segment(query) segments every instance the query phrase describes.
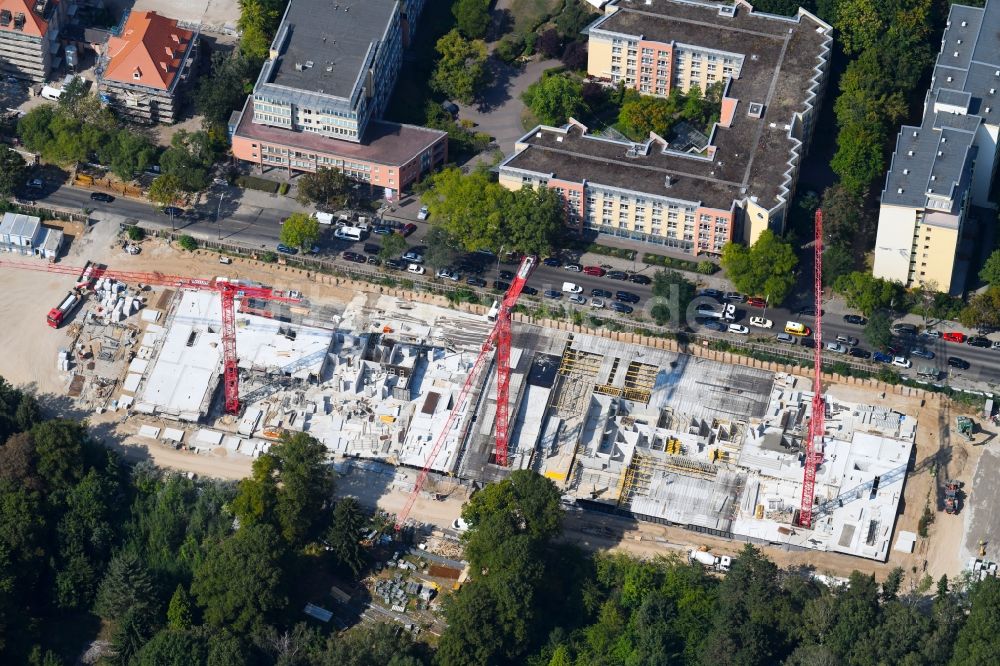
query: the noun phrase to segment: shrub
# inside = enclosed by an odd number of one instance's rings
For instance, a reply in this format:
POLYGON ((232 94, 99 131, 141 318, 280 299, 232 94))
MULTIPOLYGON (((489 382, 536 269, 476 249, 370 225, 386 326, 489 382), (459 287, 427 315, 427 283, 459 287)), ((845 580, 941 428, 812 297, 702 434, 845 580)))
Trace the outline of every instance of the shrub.
POLYGON ((645 264, 661 266, 691 272, 698 272, 704 274, 710 274, 718 270, 714 263, 707 261, 698 262, 650 253, 644 253, 642 260, 645 264), (712 272, 704 272, 709 269, 707 264, 712 266, 712 272))
POLYGON ((246 175, 242 175, 236 179, 236 184, 244 188, 253 189, 273 194, 277 192, 280 184, 277 182, 253 176, 246 175))
POLYGON ((289 184, 287 183, 281 183, 278 189, 278 193, 283 196, 287 194, 289 190, 289 184))
POLYGON ((705 260, 698 263, 697 268, 697 272, 701 274, 707 275, 711 275, 715 273, 719 269, 718 265, 711 261, 705 260))
POLYGON ((259 258, 262 261, 266 263, 273 263, 277 262, 278 258, 277 253, 270 251, 268 251, 261 254, 259 258))
POLYGON ((925 539, 928 535, 928 528, 934 521, 935 517, 929 506, 925 506, 924 511, 918 522, 918 535, 925 539))
POLYGON ((128 228, 126 234, 129 240, 138 242, 143 240, 145 236, 144 230, 140 226, 133 225, 128 228))
POLYGON ((182 235, 178 240, 178 245, 183 249, 189 251, 195 251, 198 247, 197 241, 191 236, 187 235, 182 235))
POLYGON ((497 45, 494 52, 495 56, 502 61, 507 63, 511 63, 521 56, 524 51, 525 46, 523 37, 515 34, 504 37, 497 45))
POLYGON ((604 255, 629 260, 633 260, 636 255, 636 251, 622 248, 610 247, 596 243, 592 243, 586 247, 586 252, 604 255))

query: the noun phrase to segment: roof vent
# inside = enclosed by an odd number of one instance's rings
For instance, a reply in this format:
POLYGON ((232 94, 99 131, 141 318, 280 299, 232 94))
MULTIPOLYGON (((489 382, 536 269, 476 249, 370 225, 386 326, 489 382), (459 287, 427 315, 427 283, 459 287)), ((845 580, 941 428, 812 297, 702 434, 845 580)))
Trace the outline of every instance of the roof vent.
POLYGON ((638 155, 637 151, 634 147, 630 147, 626 152, 625 156, 629 158, 636 158, 638 155))
POLYGON ((985 113, 990 113, 991 111, 991 107, 985 107, 985 113))
POLYGON ((912 134, 913 137, 918 137, 918 131, 914 130, 912 134))
POLYGON ((20 12, 14 16, 14 26, 16 30, 22 30, 24 25, 26 21, 26 18, 23 12, 20 12))
POLYGON ((664 180, 664 184, 665 188, 670 188, 673 184, 673 180, 672 176, 668 174, 668 175, 665 176, 664 180))
POLYGON ((903 169, 903 174, 905 175, 909 175, 910 171, 909 169, 903 169))
MULTIPOLYGON (((720 6, 718 13, 719 15, 725 17, 731 17, 735 16, 735 6, 720 6)), ((646 5, 651 3, 647 0, 646 5)))
POLYGON ((967 27, 967 21, 962 21, 961 24, 962 27, 967 27))
POLYGON ((953 57, 959 57, 959 51, 955 51, 953 54, 953 57))
POLYGON ((932 181, 936 181, 936 175, 931 175, 930 180, 932 181))
POLYGON ((308 60, 304 63, 304 67, 307 69, 311 68, 314 66, 314 62, 310 60, 308 60))
POLYGON ((755 118, 759 118, 762 116, 763 108, 763 104, 754 102, 749 104, 748 109, 748 116, 755 118))
POLYGON ((135 79, 139 79, 142 77, 142 73, 140 68, 136 68, 133 73, 133 78, 135 79))
POLYGON ((304 67, 302 63, 296 62, 294 65, 294 69, 297 71, 303 71, 304 67))
POLYGON ((0 10, 0 25, 6 26, 9 25, 12 19, 12 14, 8 9, 0 10))
POLYGON ((179 44, 180 42, 180 36, 172 32, 171 37, 174 42, 179 44))
POLYGON ((947 80, 949 83, 953 81, 953 77, 952 76, 948 76, 946 80, 947 80))
POLYGON ((937 156, 939 157, 943 156, 943 152, 944 151, 940 150, 937 152, 937 156))
POLYGON ((907 153, 907 155, 911 157, 914 155, 914 151, 912 150, 908 150, 907 153))
POLYGON ((963 44, 962 43, 962 40, 960 39, 958 39, 956 43, 959 45, 963 44))
POLYGON ((904 190, 903 188, 898 188, 897 191, 898 194, 903 194, 904 190))
POLYGON ((990 94, 992 95, 996 93, 996 89, 994 88, 990 88, 989 93, 990 94))

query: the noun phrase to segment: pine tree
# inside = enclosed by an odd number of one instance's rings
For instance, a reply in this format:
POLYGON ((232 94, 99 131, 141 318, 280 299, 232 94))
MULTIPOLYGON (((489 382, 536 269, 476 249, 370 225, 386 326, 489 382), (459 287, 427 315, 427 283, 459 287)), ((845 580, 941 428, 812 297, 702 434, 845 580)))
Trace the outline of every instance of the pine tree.
POLYGON ((189 595, 183 585, 178 584, 168 606, 167 617, 167 623, 170 628, 175 629, 189 629, 192 625, 193 621, 192 612, 192 603, 189 595))

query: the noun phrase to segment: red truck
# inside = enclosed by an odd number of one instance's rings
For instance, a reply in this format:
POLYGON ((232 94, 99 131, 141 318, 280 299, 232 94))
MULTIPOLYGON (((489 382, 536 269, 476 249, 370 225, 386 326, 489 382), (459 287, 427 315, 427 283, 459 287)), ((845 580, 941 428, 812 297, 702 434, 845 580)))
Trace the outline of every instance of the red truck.
POLYGON ((58 328, 79 305, 83 300, 81 295, 78 292, 74 291, 68 294, 58 306, 50 310, 47 317, 47 322, 50 327, 54 328, 58 328))

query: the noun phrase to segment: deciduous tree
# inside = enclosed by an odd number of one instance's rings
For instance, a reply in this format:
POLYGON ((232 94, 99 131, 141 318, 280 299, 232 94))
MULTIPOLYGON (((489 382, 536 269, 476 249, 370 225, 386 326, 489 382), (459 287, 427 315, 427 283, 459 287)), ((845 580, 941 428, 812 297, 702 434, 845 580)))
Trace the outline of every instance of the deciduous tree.
POLYGON ((456 20, 457 27, 464 37, 471 39, 480 39, 485 37, 490 23, 489 0, 457 0, 452 6, 452 12, 456 20))
POLYGON ((180 180, 177 176, 169 174, 161 174, 151 183, 148 193, 149 198, 156 203, 165 206, 173 205, 177 200, 182 190, 182 184, 180 180))
POLYGON ((492 79, 492 75, 487 65, 488 55, 485 43, 480 40, 466 41, 457 30, 452 30, 438 41, 436 47, 440 57, 431 79, 431 86, 443 94, 467 104, 472 104, 480 93, 488 86, 492 79))
POLYGON ((883 312, 874 312, 869 319, 864 330, 864 339, 877 350, 885 350, 892 342, 891 319, 883 312))
POLYGON ((304 205, 312 202, 325 210, 335 210, 350 205, 352 183, 341 170, 327 167, 321 167, 314 173, 304 174, 299 178, 297 200, 304 205))
POLYGON ((769 303, 780 304, 787 296, 795 284, 795 270, 798 260, 791 245, 779 239, 771 230, 767 229, 762 232, 755 243, 748 248, 736 243, 729 243, 724 247, 721 262, 729 278, 740 291, 750 294, 769 297, 769 303))
POLYGON ((321 234, 318 219, 313 216, 304 213, 296 212, 287 217, 282 225, 279 237, 282 244, 305 250, 314 246, 318 241, 321 234))
POLYGON ((13 193, 15 189, 24 185, 26 174, 26 163, 20 154, 6 146, 0 147, 0 196, 8 197, 13 193))
POLYGON ((539 121, 548 125, 562 125, 571 117, 579 114, 583 107, 581 92, 581 84, 572 77, 561 75, 550 75, 543 78, 529 86, 522 94, 522 99, 539 121))

